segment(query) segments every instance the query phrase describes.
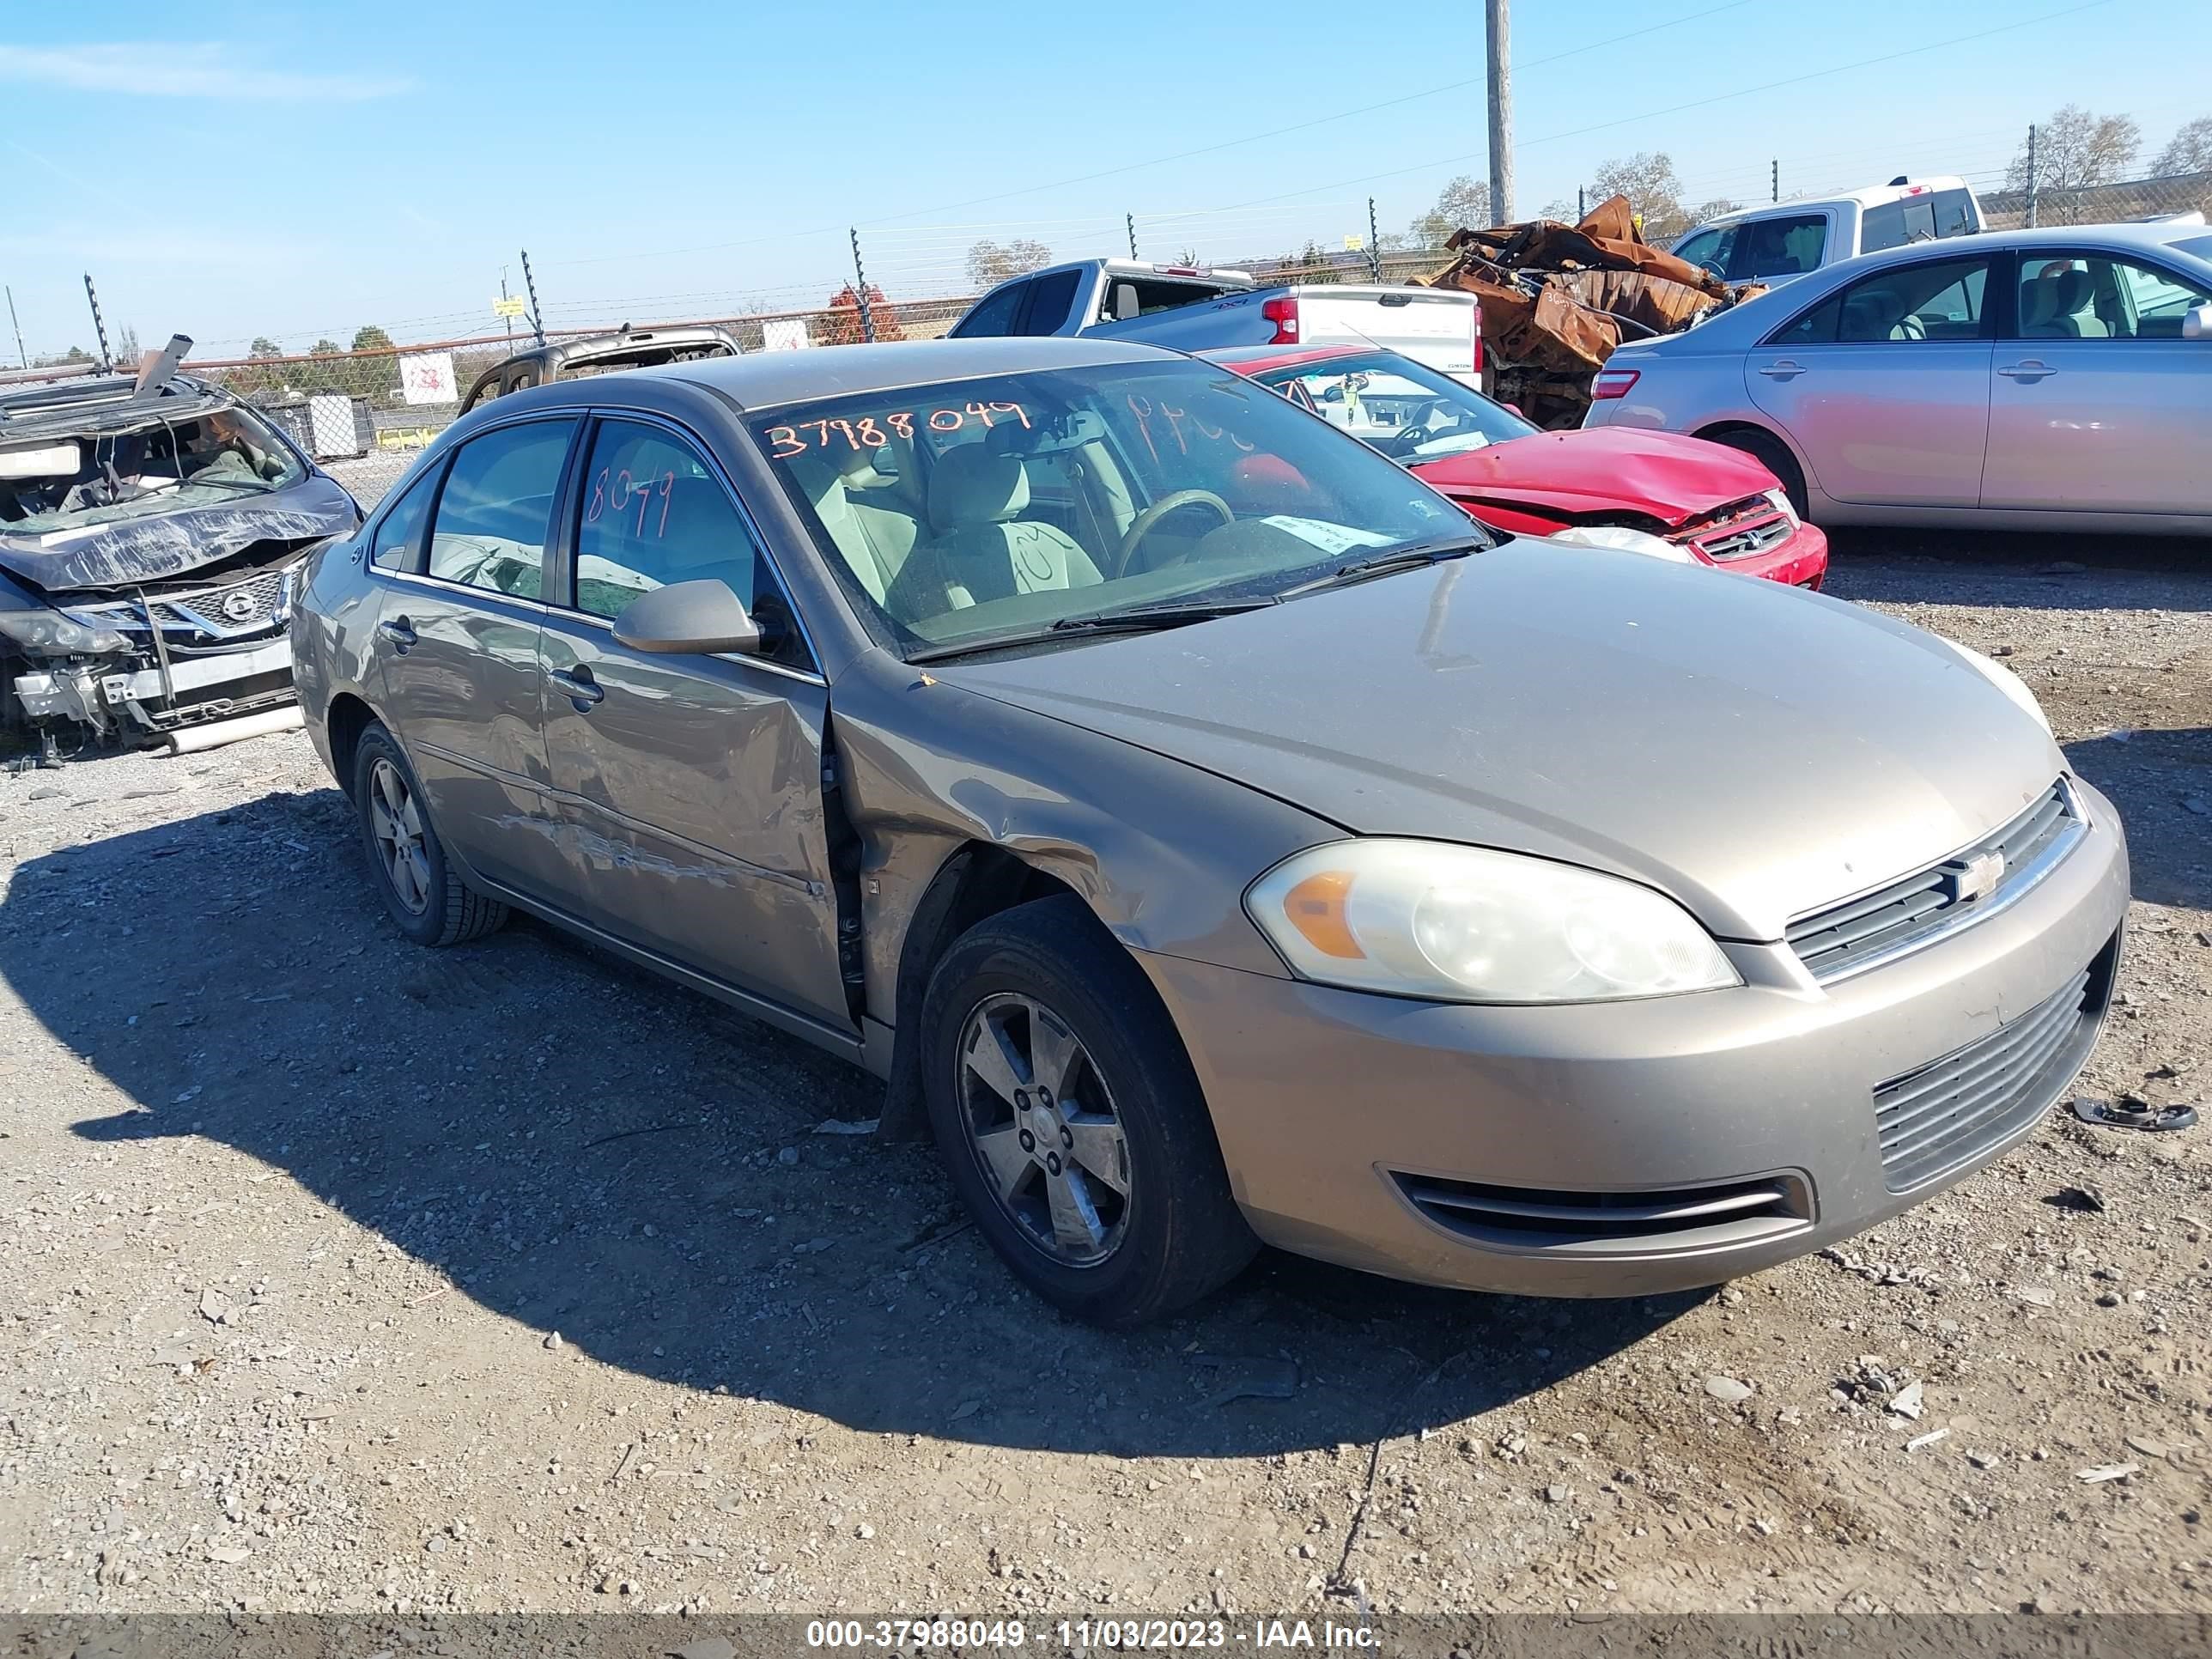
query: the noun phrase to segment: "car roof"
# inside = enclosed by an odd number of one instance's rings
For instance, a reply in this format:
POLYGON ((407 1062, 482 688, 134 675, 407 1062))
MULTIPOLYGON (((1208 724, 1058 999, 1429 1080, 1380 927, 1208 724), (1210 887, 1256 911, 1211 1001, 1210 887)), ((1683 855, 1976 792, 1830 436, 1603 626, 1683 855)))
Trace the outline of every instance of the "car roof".
POLYGON ((1864 209, 1944 190, 1968 189, 1966 179, 1951 174, 1911 179, 1902 185, 1884 185, 1801 195, 1778 203, 1756 204, 1716 216, 1692 228, 1705 228, 1829 206, 1852 203, 1864 209))
MULTIPOLYGON (((847 345, 795 350, 766 350, 729 357, 654 367, 627 372, 678 380, 713 389, 744 408, 765 408, 795 401, 866 393, 981 376, 1125 363, 1182 360, 1186 355, 1141 343, 1060 337, 998 337, 847 345)), ((608 378, 577 381, 579 399, 587 401, 608 378)))
POLYGON ((1887 264, 1926 257, 1965 258, 1977 251, 2026 248, 2046 251, 2083 250, 2132 246, 2151 251, 2207 234, 2205 226, 2112 223, 1988 231, 1912 243, 1860 255, 1820 270, 1823 279, 1834 273, 1866 271, 1887 264))

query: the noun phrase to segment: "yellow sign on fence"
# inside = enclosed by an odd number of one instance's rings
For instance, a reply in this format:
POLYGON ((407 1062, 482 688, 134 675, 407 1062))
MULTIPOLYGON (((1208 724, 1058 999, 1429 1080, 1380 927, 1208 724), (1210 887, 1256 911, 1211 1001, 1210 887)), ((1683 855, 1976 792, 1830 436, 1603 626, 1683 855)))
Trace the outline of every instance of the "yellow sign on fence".
POLYGON ((525 301, 520 297, 503 297, 493 300, 492 307, 495 315, 502 318, 520 317, 526 314, 525 301))

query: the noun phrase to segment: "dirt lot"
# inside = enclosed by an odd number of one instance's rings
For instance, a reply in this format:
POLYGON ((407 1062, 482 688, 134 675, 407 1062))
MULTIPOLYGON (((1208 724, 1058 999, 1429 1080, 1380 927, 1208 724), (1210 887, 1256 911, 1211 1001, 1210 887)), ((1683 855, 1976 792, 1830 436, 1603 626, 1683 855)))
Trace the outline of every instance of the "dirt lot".
MULTIPOLYGON (((2212 1128, 2158 1137, 2051 1121, 2002 1164, 1851 1245, 1709 1294, 1621 1304, 1556 1304, 1414 1291, 1278 1257, 1168 1328, 1114 1337, 1062 1321, 1018 1291, 956 1217, 929 1152, 817 1129, 874 1114, 866 1081, 810 1050, 520 923, 477 946, 429 955, 399 940, 366 883, 346 809, 296 734, 185 759, 118 758, 0 777, 0 1603, 9 1609, 747 1609, 1043 1613, 1542 1609, 2212 1609, 2212 1550, 2202 1517, 2212 1464, 2212 1128), (1917 1383, 1917 1418, 1888 1406, 1917 1383)), ((2212 1012, 2212 561, 2124 548, 2086 572, 2033 545, 1944 563, 1846 544, 1835 589, 2007 658, 2042 696, 2070 756, 2127 815, 2137 888, 2122 1001, 2083 1087, 2202 1098, 2212 1012)))

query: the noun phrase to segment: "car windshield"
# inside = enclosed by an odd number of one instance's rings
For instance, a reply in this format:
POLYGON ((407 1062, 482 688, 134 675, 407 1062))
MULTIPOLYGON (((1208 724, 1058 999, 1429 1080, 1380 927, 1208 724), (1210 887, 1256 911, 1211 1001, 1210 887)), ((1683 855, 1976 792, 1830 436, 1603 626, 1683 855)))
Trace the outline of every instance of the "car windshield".
POLYGON ((760 416, 751 429, 830 561, 880 617, 908 654, 982 641, 1024 642, 1063 636, 1071 622, 1150 606, 1259 603, 1346 564, 1480 533, 1443 497, 1267 388, 1215 366, 1182 359, 1033 371, 789 405, 760 416))
POLYGON ((300 482, 305 471, 290 450, 257 417, 243 408, 233 407, 150 423, 141 429, 58 441, 41 447, 40 453, 51 459, 51 472, 0 479, 0 533, 49 534, 215 505, 279 489, 300 482))
POLYGON ((1376 351, 1330 357, 1259 372, 1255 378, 1404 465, 1413 465, 1533 434, 1538 429, 1526 420, 1456 380, 1391 351, 1376 351))

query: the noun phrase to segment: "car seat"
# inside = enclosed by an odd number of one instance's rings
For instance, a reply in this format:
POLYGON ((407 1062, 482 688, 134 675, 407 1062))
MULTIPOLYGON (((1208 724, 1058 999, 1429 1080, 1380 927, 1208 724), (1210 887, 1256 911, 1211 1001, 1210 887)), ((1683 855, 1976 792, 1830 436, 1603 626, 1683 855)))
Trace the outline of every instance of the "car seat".
POLYGON ((900 621, 910 621, 1023 592, 1099 585, 1104 579, 1089 554, 1066 532, 1053 524, 1023 520, 1030 495, 1027 469, 1021 458, 967 444, 949 451, 938 460, 931 475, 928 495, 932 538, 914 550, 885 595, 884 608, 900 621))

